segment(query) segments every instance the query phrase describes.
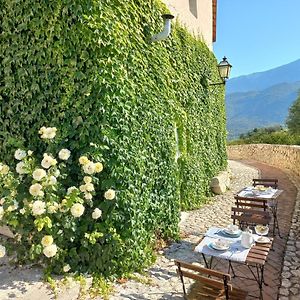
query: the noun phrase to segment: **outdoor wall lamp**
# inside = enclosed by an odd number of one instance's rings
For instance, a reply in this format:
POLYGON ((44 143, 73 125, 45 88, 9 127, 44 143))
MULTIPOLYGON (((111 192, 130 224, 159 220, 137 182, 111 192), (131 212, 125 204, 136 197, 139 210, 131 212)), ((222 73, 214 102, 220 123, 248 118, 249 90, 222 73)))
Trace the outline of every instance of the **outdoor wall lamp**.
POLYGON ((151 41, 152 42, 160 41, 166 39, 169 35, 171 31, 171 21, 174 17, 173 15, 169 14, 165 14, 161 16, 164 20, 164 30, 159 33, 152 36, 151 41))
POLYGON ((212 83, 209 85, 218 85, 225 84, 227 79, 229 78, 230 72, 232 65, 228 62, 226 57, 224 56, 223 60, 218 64, 218 69, 220 77, 222 81, 222 82, 216 83, 212 83))

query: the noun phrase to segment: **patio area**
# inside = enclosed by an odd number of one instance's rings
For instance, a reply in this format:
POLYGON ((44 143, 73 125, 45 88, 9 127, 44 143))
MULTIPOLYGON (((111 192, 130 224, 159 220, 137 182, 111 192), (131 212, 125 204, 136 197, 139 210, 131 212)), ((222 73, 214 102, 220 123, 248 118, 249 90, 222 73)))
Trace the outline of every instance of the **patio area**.
MULTIPOLYGON (((201 255, 192 251, 199 240, 210 226, 224 226, 231 223, 231 207, 234 201, 233 195, 243 187, 251 184, 251 180, 257 176, 266 177, 275 177, 279 179, 279 188, 285 190, 279 200, 278 213, 280 229, 283 238, 275 237, 274 250, 270 252, 265 269, 265 280, 268 285, 263 288, 264 299, 299 299, 299 277, 300 245, 292 240, 297 238, 299 227, 292 225, 293 234, 288 238, 294 212, 300 214, 299 208, 294 211, 297 189, 287 174, 276 168, 260 163, 252 161, 243 161, 243 163, 235 161, 229 162, 232 173, 231 189, 224 194, 215 196, 213 201, 205 205, 201 209, 183 213, 180 225, 182 239, 178 243, 174 243, 160 251, 156 263, 150 268, 145 270, 145 274, 135 274, 135 278, 115 285, 113 294, 108 298, 113 300, 122 299, 138 299, 142 300, 159 299, 182 299, 182 286, 177 275, 173 259, 177 259, 192 263, 203 263, 201 255), (297 248, 293 245, 296 243, 297 248)), ((46 300, 55 299, 47 284, 43 284, 41 271, 37 268, 14 268, 4 262, 0 267, 0 299, 38 299, 42 296, 46 300)), ((67 288, 62 286, 58 291, 58 300, 64 300, 78 299, 79 285, 75 283, 67 288)), ((237 278, 233 278, 233 285, 248 290, 250 294, 259 295, 257 283, 253 281, 247 281, 237 278)), ((237 272, 248 276, 248 270, 244 267, 239 267, 237 272)), ((227 271, 228 264, 225 264, 223 271, 227 271)), ((222 270, 222 266, 218 265, 218 269, 222 270)), ((99 297, 95 299, 103 299, 99 297)))

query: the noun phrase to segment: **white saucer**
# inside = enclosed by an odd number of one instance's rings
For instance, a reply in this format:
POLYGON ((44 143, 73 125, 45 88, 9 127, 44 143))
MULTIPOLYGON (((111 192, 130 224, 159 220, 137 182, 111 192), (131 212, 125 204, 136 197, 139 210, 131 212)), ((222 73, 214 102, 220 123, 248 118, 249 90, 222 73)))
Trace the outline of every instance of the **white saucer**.
POLYGON ((262 237, 258 237, 256 240, 257 243, 269 243, 270 241, 271 240, 267 237, 261 236, 262 237))
POLYGON ((231 231, 226 228, 223 229, 223 230, 225 234, 227 234, 231 236, 239 236, 241 234, 241 230, 239 229, 235 231, 231 231))
POLYGON ((226 246, 220 246, 216 244, 213 242, 212 241, 209 245, 209 247, 213 248, 215 250, 224 251, 229 249, 230 245, 226 246))

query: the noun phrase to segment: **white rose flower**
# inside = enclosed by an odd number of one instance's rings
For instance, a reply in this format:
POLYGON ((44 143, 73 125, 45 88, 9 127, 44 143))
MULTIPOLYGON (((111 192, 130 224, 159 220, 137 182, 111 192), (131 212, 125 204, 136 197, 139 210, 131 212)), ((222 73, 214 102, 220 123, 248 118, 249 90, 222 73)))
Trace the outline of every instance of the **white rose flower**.
POLYGON ((95 219, 97 219, 101 217, 102 213, 102 212, 99 208, 95 208, 92 214, 92 218, 95 219))
POLYGON ((88 162, 87 164, 83 165, 83 170, 85 173, 90 175, 94 173, 95 171, 95 164, 92 162, 88 162))
POLYGON ((49 184, 51 185, 55 185, 57 182, 57 180, 55 176, 50 176, 49 180, 48 181, 49 184))
POLYGON ((103 169, 103 164, 101 162, 97 162, 96 164, 95 162, 95 171, 96 173, 100 173, 103 169))
POLYGON ((23 216, 26 212, 26 209, 24 208, 20 209, 19 211, 23 216))
POLYGON ((36 183, 32 185, 31 185, 29 189, 29 193, 33 196, 35 197, 38 196, 43 196, 44 194, 44 192, 42 190, 42 185, 37 183, 36 183))
POLYGON ((90 162, 88 158, 85 156, 81 156, 79 159, 79 163, 82 165, 84 165, 90 162))
POLYGON ((92 181, 92 177, 88 176, 84 176, 83 180, 84 180, 85 183, 91 183, 92 181))
POLYGON ((87 200, 92 200, 92 196, 93 197, 91 193, 86 193, 88 192, 84 193, 84 198, 87 200))
POLYGON ((73 191, 77 191, 77 188, 74 186, 70 187, 67 189, 67 195, 71 194, 73 191))
POLYGON ((70 156, 71 153, 70 150, 66 149, 61 149, 58 154, 58 155, 61 160, 68 160, 70 156))
POLYGON ((40 180, 46 176, 46 171, 43 169, 37 169, 35 170, 34 170, 32 174, 33 178, 34 179, 38 181, 42 181, 40 180))
POLYGON ((104 195, 105 199, 109 200, 113 200, 115 197, 115 191, 112 189, 110 189, 106 191, 104 195))
POLYGON ((71 269, 70 265, 68 264, 64 266, 63 269, 64 272, 69 272, 71 269))
POLYGON ((50 155, 49 155, 46 153, 44 153, 42 162, 41 163, 42 167, 47 169, 51 167, 52 166, 56 165, 57 163, 56 159, 55 159, 50 155))
POLYGON ((91 183, 86 183, 85 186, 86 191, 90 192, 94 191, 94 185, 91 183))
POLYGON ((6 253, 6 248, 4 246, 0 245, 0 258, 4 257, 6 253))
POLYGON ((71 208, 71 214, 75 217, 80 217, 84 212, 85 208, 82 204, 78 203, 75 203, 71 208))
POLYGON ((41 243, 43 246, 43 247, 47 247, 53 244, 53 240, 54 241, 52 236, 50 235, 46 235, 42 238, 41 243))
POLYGON ((28 150, 27 152, 28 156, 30 156, 34 153, 33 152, 32 150, 28 150))
POLYGON ((44 139, 53 139, 55 137, 57 129, 54 127, 49 127, 47 128, 43 126, 39 131, 39 134, 41 134, 41 138, 44 139))
POLYGON ((32 205, 32 214, 35 216, 43 214, 45 212, 45 208, 46 206, 45 202, 38 200, 36 201, 34 201, 32 205))
POLYGON ((80 185, 79 189, 80 189, 81 192, 85 192, 86 190, 86 185, 80 185))
POLYGON ((2 206, 0 206, 0 222, 2 219, 4 214, 4 210, 2 206))
POLYGON ((5 202, 5 198, 1 198, 0 201, 0 205, 3 205, 5 202))
POLYGON ((27 153, 26 155, 26 151, 19 149, 17 149, 14 154, 15 159, 20 160, 21 160, 26 157, 27 153))
POLYGON ((19 174, 26 174, 29 172, 26 170, 25 163, 21 161, 22 162, 19 162, 16 166, 16 172, 19 174))
POLYGON ((49 258, 52 257, 56 255, 57 251, 58 250, 56 245, 54 244, 50 244, 52 245, 46 246, 43 250, 43 254, 47 257, 49 258))

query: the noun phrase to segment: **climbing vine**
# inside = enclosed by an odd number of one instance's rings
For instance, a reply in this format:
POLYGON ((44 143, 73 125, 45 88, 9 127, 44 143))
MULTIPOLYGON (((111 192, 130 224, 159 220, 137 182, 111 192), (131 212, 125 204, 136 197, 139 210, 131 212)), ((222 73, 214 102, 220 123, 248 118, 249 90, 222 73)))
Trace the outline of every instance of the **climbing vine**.
POLYGON ((57 144, 62 148, 68 148, 74 156, 87 152, 95 161, 105 158, 106 166, 101 175, 101 191, 112 187, 118 192, 118 198, 101 228, 107 235, 106 242, 97 240, 87 248, 76 245, 72 251, 73 263, 80 272, 97 272, 105 275, 120 274, 139 269, 153 261, 153 245, 157 237, 168 238, 178 238, 179 211, 200 206, 209 194, 209 179, 226 166, 224 92, 223 86, 210 86, 209 81, 218 80, 216 60, 213 54, 202 41, 194 37, 175 21, 170 38, 162 42, 150 43, 150 37, 162 28, 161 14, 168 11, 159 1, 133 0, 59 0, 55 1, 29 0, 0 0, 1 7, 0 44, 0 138, 1 162, 9 164, 16 148, 29 148, 41 155, 46 149, 35 134, 44 125, 58 128, 57 144))

